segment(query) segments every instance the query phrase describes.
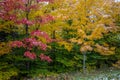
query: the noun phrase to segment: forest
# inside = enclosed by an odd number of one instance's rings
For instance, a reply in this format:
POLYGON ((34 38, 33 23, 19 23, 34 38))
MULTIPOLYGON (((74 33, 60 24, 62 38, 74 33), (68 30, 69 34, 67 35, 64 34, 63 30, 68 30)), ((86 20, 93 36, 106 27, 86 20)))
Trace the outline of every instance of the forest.
MULTIPOLYGON (((0 80, 25 80, 38 76, 40 77, 55 76, 62 73, 80 72, 84 74, 90 73, 90 72, 103 69, 120 69, 120 2, 116 2, 113 0, 0 0, 0 80)), ((68 79, 59 79, 62 80, 70 80, 68 79)), ((39 79, 34 79, 37 80, 39 79)))

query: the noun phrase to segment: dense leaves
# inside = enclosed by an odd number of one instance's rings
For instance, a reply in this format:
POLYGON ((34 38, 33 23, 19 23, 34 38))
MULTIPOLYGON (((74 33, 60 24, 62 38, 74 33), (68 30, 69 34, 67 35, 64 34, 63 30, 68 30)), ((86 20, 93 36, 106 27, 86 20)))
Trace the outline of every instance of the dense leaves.
POLYGON ((75 71, 82 71, 83 64, 83 60, 87 61, 86 62, 86 69, 88 72, 96 69, 112 67, 113 66, 119 68, 120 64, 120 26, 119 28, 120 20, 120 12, 119 14, 120 8, 120 3, 108 0, 1 0, 0 3, 0 80, 8 80, 6 79, 16 80, 29 78, 37 76, 43 77, 44 76, 55 75, 59 73, 75 71), (83 58, 84 53, 86 56, 86 58, 83 58))

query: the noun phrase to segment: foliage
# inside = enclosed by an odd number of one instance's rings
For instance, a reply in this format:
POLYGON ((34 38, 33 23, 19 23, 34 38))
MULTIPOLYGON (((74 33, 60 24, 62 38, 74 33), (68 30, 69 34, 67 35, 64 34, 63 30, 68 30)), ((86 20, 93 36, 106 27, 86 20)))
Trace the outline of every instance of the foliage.
POLYGON ((4 54, 6 54, 10 52, 11 51, 11 47, 9 45, 9 41, 8 43, 4 42, 0 42, 0 56, 4 54))
POLYGON ((37 76, 48 76, 52 74, 54 75, 65 72, 78 71, 82 71, 83 63, 83 54, 86 53, 86 69, 89 71, 105 67, 109 67, 113 66, 118 67, 120 58, 120 37, 119 30, 120 32, 119 23, 119 3, 117 3, 107 0, 58 0, 20 0, 1 0, 0 5, 0 43, 0 79, 6 80, 9 79, 14 80, 34 77, 37 76))
MULTIPOLYGON (((54 38, 58 39, 58 43, 60 43, 60 45, 64 45, 66 49, 71 50, 72 46, 71 46, 74 42, 80 44, 81 48, 80 50, 84 50, 87 51, 87 48, 92 51, 93 50, 98 52, 103 55, 110 55, 115 54, 114 50, 109 49, 112 47, 110 47, 102 45, 107 43, 103 42, 102 44, 95 42, 104 37, 104 34, 110 33, 109 32, 109 28, 111 28, 111 23, 112 24, 114 20, 112 18, 112 14, 109 12, 113 10, 110 10, 112 3, 108 1, 105 1, 107 2, 101 0, 99 1, 93 0, 95 1, 86 0, 88 1, 80 0, 82 1, 77 1, 73 0, 69 1, 63 0, 57 7, 54 5, 50 5, 52 6, 51 10, 51 14, 54 14, 55 20, 53 23, 50 24, 57 26, 57 28, 55 27, 53 27, 49 30, 53 36, 54 33, 54 38), (97 45, 100 45, 102 49, 100 50, 102 51, 98 51, 100 47, 97 47, 97 45), (100 53, 104 51, 105 50, 107 50, 103 53, 100 53), (95 47, 94 49, 91 47, 95 47), (104 12, 102 11, 103 9, 104 11, 104 12), (69 46, 69 47, 67 46, 68 44, 69 46), (105 3, 106 5, 103 4, 105 3), (92 6, 91 4, 92 2, 92 6), (107 25, 109 26, 106 26, 107 25)), ((117 29, 116 28, 116 26, 112 27, 113 28, 117 29)), ((57 3, 58 2, 54 3, 57 4, 57 3)))
POLYGON ((4 57, 7 55, 5 54, 1 56, 0 57, 0 80, 8 80, 13 76, 17 76, 18 74, 18 69, 12 64, 10 63, 13 63, 9 61, 8 57, 4 57))
MULTIPOLYGON (((38 30, 38 28, 40 24, 42 25, 48 22, 54 18, 48 14, 44 15, 40 14, 37 14, 31 15, 36 12, 40 13, 40 7, 44 6, 44 1, 46 1, 46 0, 40 1, 42 0, 26 0, 28 1, 20 0, 5 0, 7 1, 2 0, 0 3, 1 4, 0 9, 0 28, 1 32, 5 32, 7 34, 12 34, 10 33, 15 32, 18 34, 18 38, 15 38, 17 37, 11 35, 6 37, 5 39, 8 39, 7 41, 11 42, 7 44, 6 43, 4 39, 2 43, 0 43, 0 48, 2 49, 0 54, 3 56, 1 57, 3 57, 10 61, 13 66, 18 69, 18 72, 15 72, 15 74, 13 70, 11 70, 10 73, 13 71, 13 75, 12 73, 9 77, 14 76, 16 73, 17 75, 18 73, 18 78, 20 78, 19 76, 27 76, 25 77, 32 75, 30 75, 38 72, 34 72, 34 70, 40 68, 37 64, 38 64, 42 63, 37 61, 41 61, 39 59, 35 62, 34 63, 34 59, 38 56, 45 64, 47 67, 47 63, 43 61, 46 61, 51 62, 52 60, 50 57, 42 53, 47 49, 47 43, 50 42, 51 42, 51 40, 47 34, 46 32, 41 32, 43 31, 38 30), (2 55, 3 54, 8 53, 10 50, 12 46, 12 51, 10 55, 5 55, 7 56, 2 55), (33 66, 30 70, 30 68, 32 64, 37 66, 34 68, 33 66), (34 28, 31 30, 29 30, 30 25, 32 27, 34 28), (22 36, 20 35, 26 35, 22 37, 24 38, 19 38, 22 36), (11 37, 16 37, 12 39, 11 38, 11 37), (37 51, 35 50, 40 50, 40 52, 37 51), (31 60, 27 59, 29 58, 33 60, 31 60), (36 31, 31 31, 33 30, 35 30, 36 31), (12 40, 13 41, 10 41, 8 40, 12 40), (5 58, 7 57, 9 57, 10 58, 5 58), (30 38, 29 35, 29 33, 30 34, 30 38), (36 53, 36 54, 34 53, 35 51, 36 53), (31 70, 31 72, 28 71, 31 70), (5 48, 8 47, 7 49, 5 48), (38 54, 40 54, 41 52, 41 55, 38 54), (35 29, 34 27, 35 25, 35 29), (31 32, 31 35, 30 33, 31 32)), ((50 3, 52 3, 52 0, 47 0, 50 3)), ((44 71, 44 70, 41 69, 41 72, 44 71)), ((45 69, 45 73, 47 70, 45 69)), ((6 71, 2 71, 3 73, 6 71)), ((40 71, 39 69, 38 71, 40 71)))

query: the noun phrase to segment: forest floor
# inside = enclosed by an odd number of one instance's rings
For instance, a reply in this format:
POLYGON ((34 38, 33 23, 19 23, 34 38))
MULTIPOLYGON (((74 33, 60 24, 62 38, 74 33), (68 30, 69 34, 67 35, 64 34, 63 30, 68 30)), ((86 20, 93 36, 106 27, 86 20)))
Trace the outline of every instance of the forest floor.
POLYGON ((31 79, 27 79, 30 80, 120 80, 120 69, 98 69, 100 70, 96 70, 88 73, 88 72, 84 74, 78 71, 69 73, 62 73, 56 76, 52 76, 44 77, 40 78, 42 77, 38 77, 31 79))

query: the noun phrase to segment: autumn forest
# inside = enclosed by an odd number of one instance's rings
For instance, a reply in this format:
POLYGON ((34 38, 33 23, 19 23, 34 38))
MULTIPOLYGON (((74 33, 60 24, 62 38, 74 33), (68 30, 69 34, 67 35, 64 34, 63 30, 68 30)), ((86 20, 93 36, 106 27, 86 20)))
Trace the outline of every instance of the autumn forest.
MULTIPOLYGON (((36 76, 42 77, 45 76, 57 75, 62 73, 66 73, 78 71, 84 74, 89 73, 95 70, 115 68, 116 69, 120 69, 120 2, 116 2, 113 0, 0 0, 0 80, 28 80, 25 78, 32 78, 36 76)), ((68 80, 66 79, 59 79, 62 80, 68 80)))

